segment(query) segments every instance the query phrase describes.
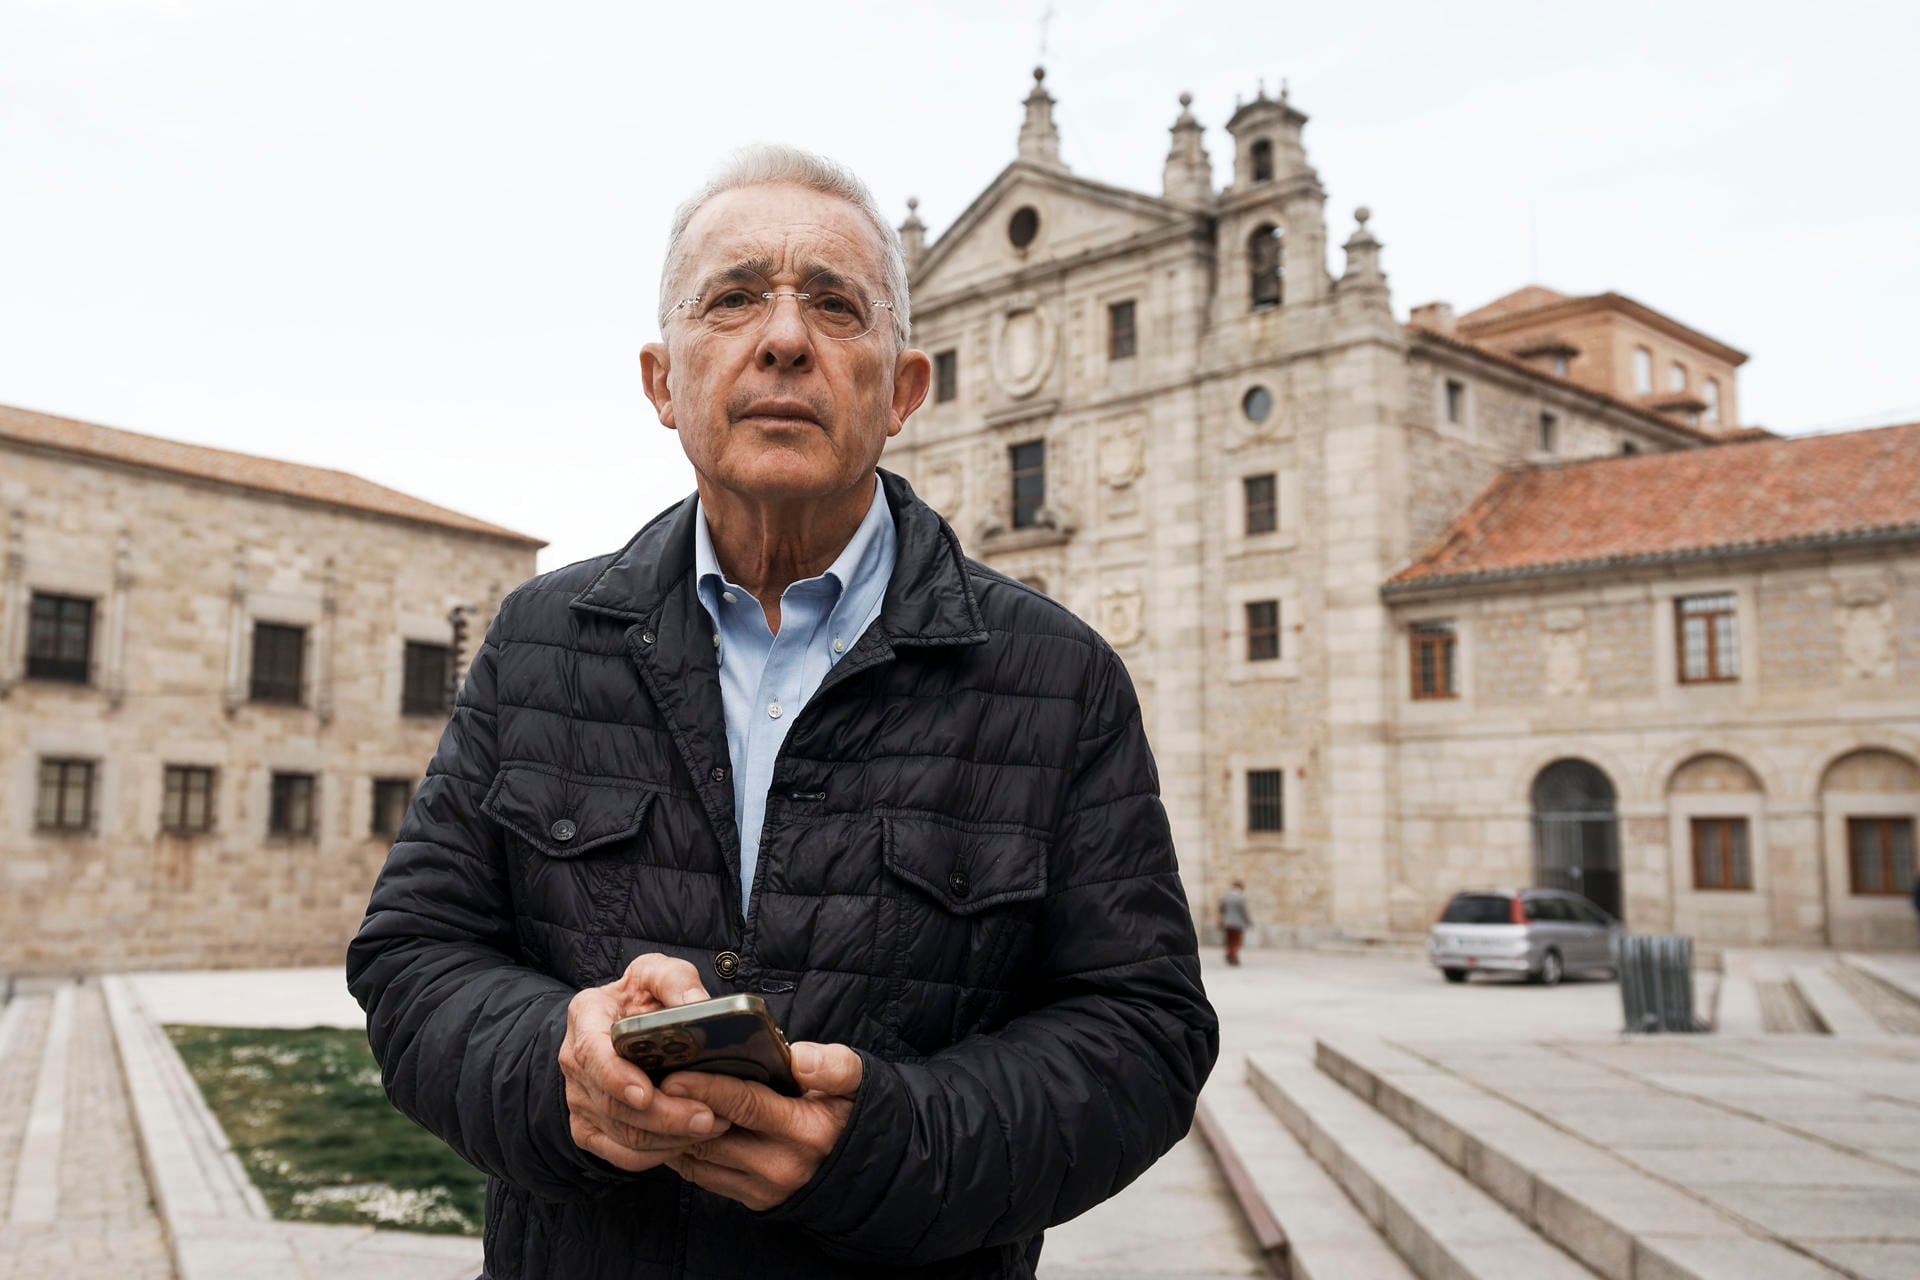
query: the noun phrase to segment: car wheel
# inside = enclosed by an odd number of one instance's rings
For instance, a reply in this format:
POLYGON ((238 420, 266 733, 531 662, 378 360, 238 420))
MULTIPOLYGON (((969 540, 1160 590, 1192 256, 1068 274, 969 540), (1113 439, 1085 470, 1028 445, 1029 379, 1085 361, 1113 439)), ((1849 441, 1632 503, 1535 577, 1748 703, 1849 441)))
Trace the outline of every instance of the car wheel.
POLYGON ((1449 968, 1442 970, 1446 982, 1457 984, 1467 981, 1468 975, 1466 970, 1458 968, 1449 968))
POLYGON ((1560 983, 1564 975, 1564 964, 1558 952, 1550 949, 1543 956, 1540 968, 1536 976, 1541 985, 1554 986, 1560 983))

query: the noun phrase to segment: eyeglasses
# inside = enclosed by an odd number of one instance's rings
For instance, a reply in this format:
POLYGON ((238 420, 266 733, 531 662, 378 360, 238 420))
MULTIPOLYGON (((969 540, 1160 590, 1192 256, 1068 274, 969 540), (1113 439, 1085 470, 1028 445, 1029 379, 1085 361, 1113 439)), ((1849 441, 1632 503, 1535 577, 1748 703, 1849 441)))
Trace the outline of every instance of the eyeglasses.
POLYGON ((667 316, 684 313, 697 328, 719 336, 742 336, 757 333, 768 320, 780 298, 794 298, 803 320, 815 335, 839 341, 851 341, 865 336, 874 329, 883 313, 891 313, 892 304, 884 300, 861 298, 837 272, 821 272, 804 283, 799 290, 777 290, 759 274, 743 269, 729 272, 700 296, 680 299, 667 316))

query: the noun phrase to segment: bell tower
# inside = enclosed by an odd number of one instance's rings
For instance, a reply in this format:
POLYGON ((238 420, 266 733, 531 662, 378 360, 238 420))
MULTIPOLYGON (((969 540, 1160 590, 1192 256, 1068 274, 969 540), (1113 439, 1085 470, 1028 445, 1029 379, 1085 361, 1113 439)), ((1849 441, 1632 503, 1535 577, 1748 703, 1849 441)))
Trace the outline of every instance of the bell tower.
POLYGON ((1234 182, 1221 200, 1222 321, 1234 315, 1320 302, 1328 296, 1330 283, 1326 267, 1325 193, 1307 160, 1301 134, 1308 115, 1291 105, 1285 83, 1278 99, 1268 98, 1262 85, 1254 101, 1241 103, 1225 126, 1234 141, 1234 182))

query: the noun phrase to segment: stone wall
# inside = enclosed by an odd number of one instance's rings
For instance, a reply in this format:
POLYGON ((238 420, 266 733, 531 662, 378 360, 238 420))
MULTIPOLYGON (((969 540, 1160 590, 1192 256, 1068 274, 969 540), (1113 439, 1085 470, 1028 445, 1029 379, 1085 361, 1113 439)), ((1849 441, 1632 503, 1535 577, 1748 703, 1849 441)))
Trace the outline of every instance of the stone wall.
MULTIPOLYGON (((18 513, 17 551, 3 586, 22 606, 31 590, 96 599, 92 678, 84 685, 12 678, 0 712, 0 972, 63 972, 190 966, 337 964, 360 917, 389 840, 371 833, 373 778, 419 779, 439 737, 445 715, 401 715, 403 644, 408 639, 447 644, 447 613, 456 603, 482 606, 470 628, 469 659, 500 596, 534 571, 532 546, 130 468, 11 448, 0 456, 0 508, 18 513), (285 707, 246 699, 249 628, 256 619, 307 627, 303 704, 285 707), (38 766, 48 756, 96 762, 91 828, 74 834, 36 829, 38 766), (190 836, 160 833, 165 765, 214 768, 212 831, 190 836), (317 833, 308 840, 268 835, 270 776, 275 770, 316 774, 317 833), (118 632, 117 670, 108 648, 118 632)), ((0 651, 23 663, 23 632, 0 651)))

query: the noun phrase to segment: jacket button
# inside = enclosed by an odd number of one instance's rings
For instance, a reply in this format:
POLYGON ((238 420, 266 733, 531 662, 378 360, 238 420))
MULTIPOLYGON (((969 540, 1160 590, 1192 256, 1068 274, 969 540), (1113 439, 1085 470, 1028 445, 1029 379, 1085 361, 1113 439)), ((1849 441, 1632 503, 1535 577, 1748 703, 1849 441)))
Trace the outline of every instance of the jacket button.
POLYGON ((716 766, 712 771, 712 778, 716 783, 725 782, 727 778, 727 770, 723 767, 716 766))
POLYGON ((970 890, 970 881, 966 874, 956 870, 948 876, 947 883, 949 888, 955 897, 963 898, 967 896, 970 890))
POLYGON ((738 971, 740 963, 740 957, 733 951, 724 951, 717 954, 714 960, 714 968, 717 975, 721 978, 727 980, 734 978, 738 971))
POLYGON ((576 825, 572 820, 563 818, 554 822, 549 829, 549 834, 555 841, 564 843, 571 840, 576 835, 576 825))

